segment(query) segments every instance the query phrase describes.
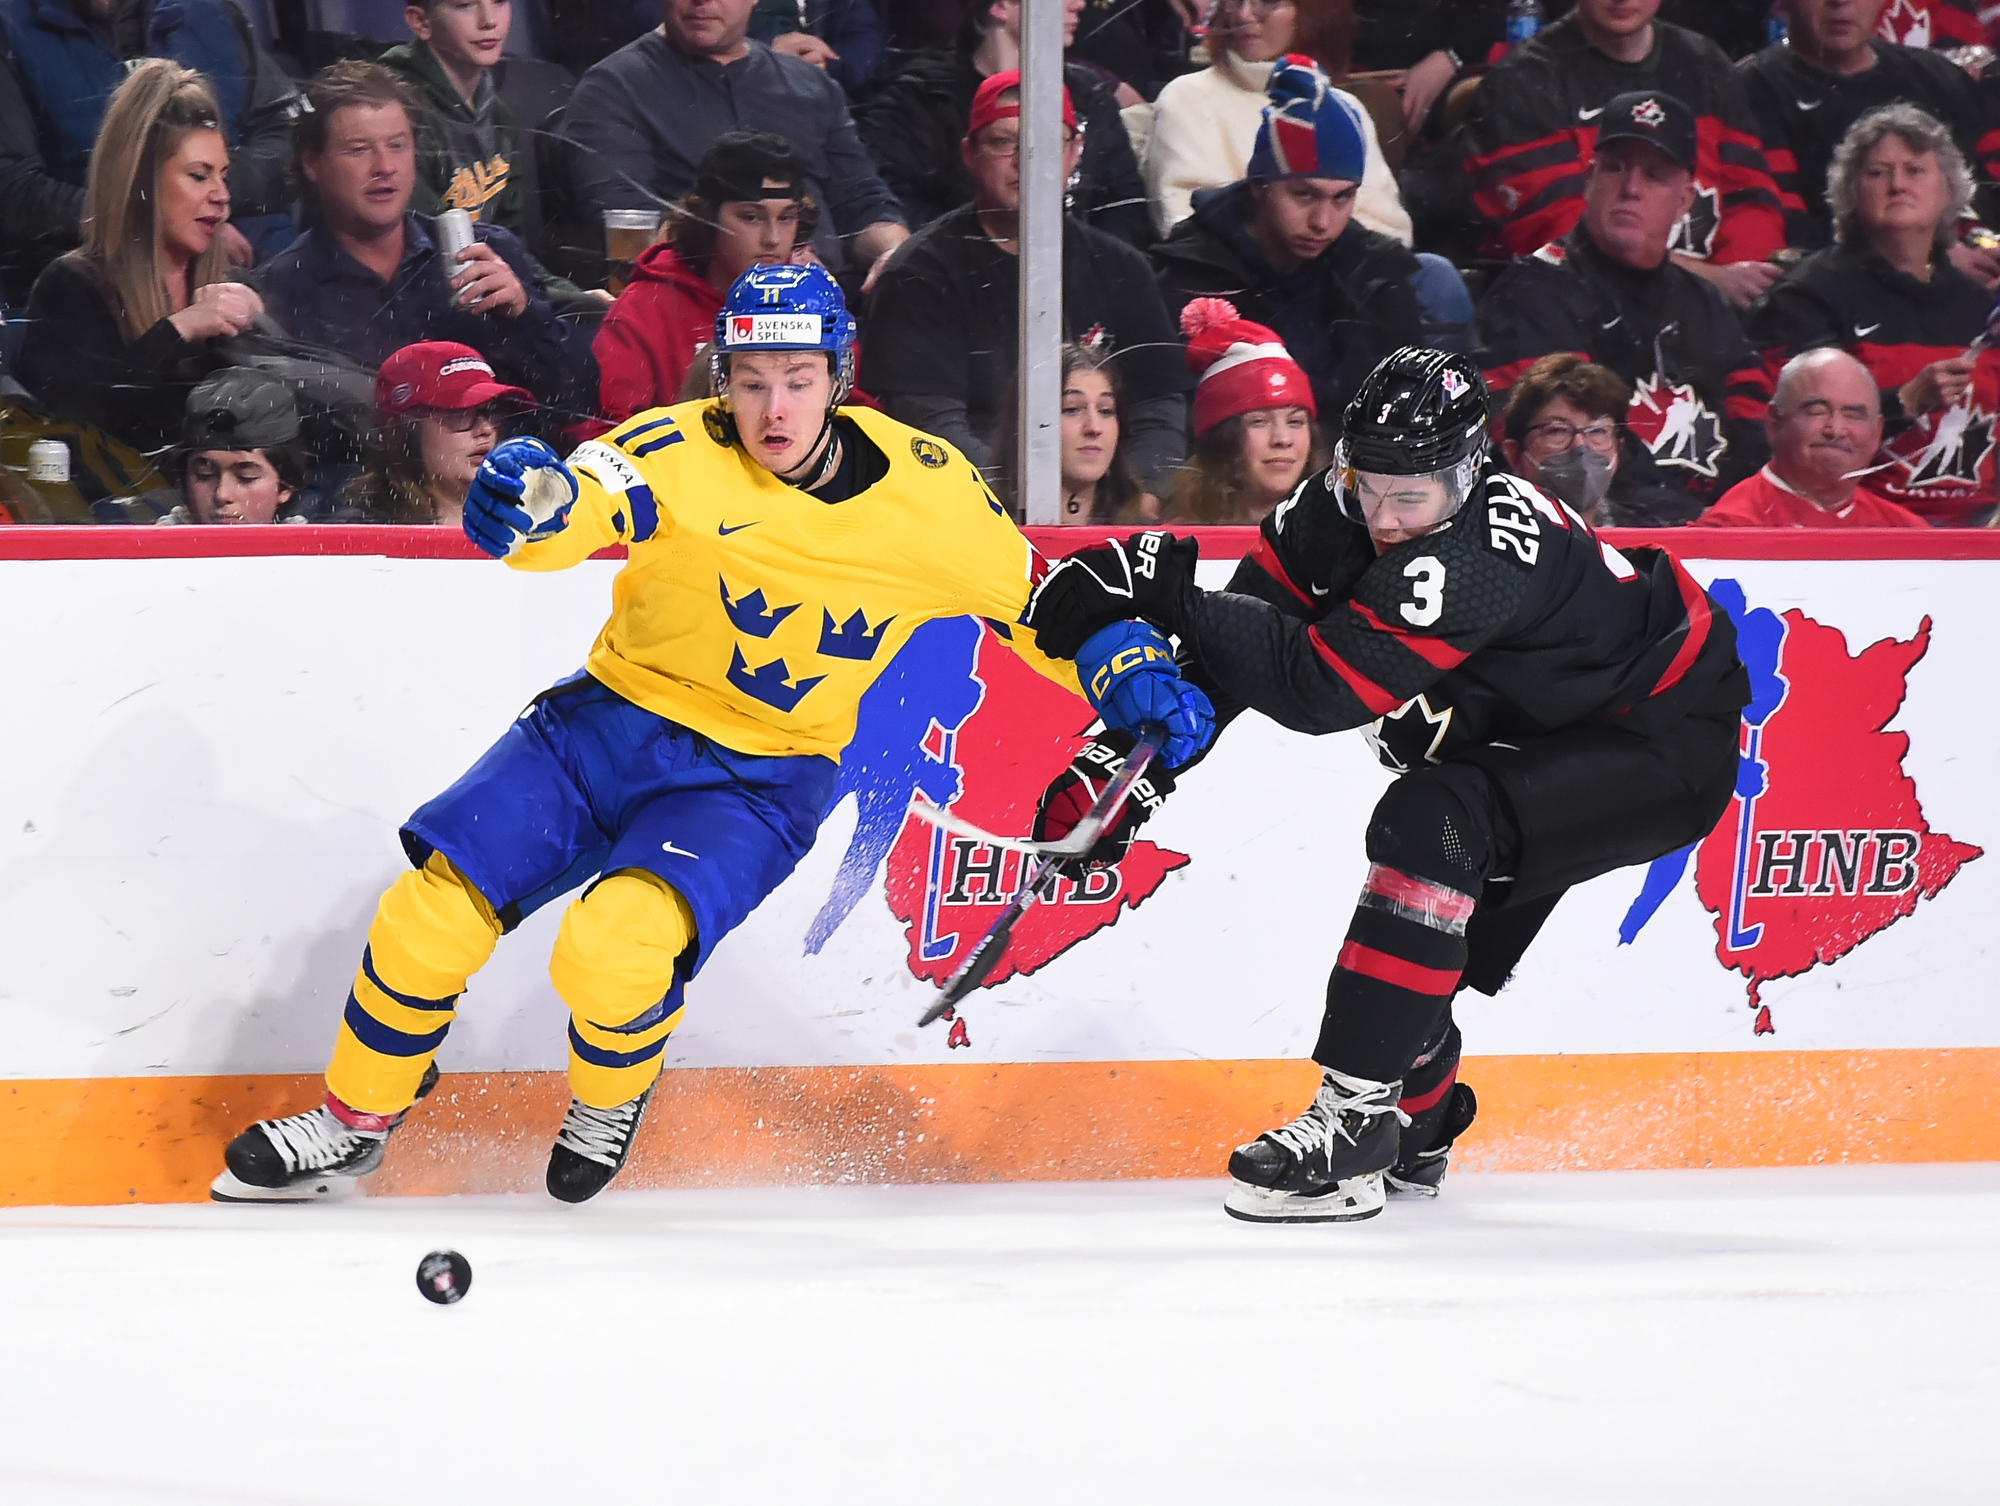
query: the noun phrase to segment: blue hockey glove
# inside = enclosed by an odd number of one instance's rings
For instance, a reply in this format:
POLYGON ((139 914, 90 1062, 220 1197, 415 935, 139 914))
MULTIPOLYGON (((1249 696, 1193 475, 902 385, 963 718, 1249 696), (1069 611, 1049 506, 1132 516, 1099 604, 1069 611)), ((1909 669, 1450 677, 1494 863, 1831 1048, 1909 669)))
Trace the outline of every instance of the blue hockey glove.
POLYGON ((1074 659, 1086 695, 1109 729, 1139 734, 1147 725, 1164 725, 1169 736, 1160 756, 1168 768, 1179 768, 1201 753, 1213 738, 1215 721, 1212 705, 1203 691, 1181 678, 1168 639, 1149 623, 1123 620, 1099 630, 1084 642, 1074 659))
POLYGON ((576 477, 555 451, 540 439, 517 437, 502 441, 490 451, 475 474, 464 504, 463 527, 468 537, 487 554, 504 559, 526 542, 548 538, 567 526, 570 511, 579 493, 576 477))

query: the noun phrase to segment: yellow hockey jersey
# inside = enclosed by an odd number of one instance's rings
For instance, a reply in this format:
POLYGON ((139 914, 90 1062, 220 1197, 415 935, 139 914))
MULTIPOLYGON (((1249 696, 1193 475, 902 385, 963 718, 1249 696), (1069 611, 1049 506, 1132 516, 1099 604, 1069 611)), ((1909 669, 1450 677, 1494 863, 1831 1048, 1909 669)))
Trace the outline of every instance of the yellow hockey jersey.
POLYGON ((755 755, 840 754, 854 735, 860 698, 919 626, 934 618, 977 615, 1003 626, 1013 649, 1042 674, 1077 691, 1074 665, 1044 657, 1019 621, 1033 586, 1034 553, 971 464, 953 448, 868 408, 841 409, 889 459, 887 477, 846 500, 830 503, 778 479, 730 441, 713 399, 641 412, 568 457, 581 489, 565 531, 517 550, 508 563, 530 571, 566 568, 605 546, 627 544, 630 558, 614 581, 612 613, 586 661, 589 673, 624 697, 736 751, 755 755))

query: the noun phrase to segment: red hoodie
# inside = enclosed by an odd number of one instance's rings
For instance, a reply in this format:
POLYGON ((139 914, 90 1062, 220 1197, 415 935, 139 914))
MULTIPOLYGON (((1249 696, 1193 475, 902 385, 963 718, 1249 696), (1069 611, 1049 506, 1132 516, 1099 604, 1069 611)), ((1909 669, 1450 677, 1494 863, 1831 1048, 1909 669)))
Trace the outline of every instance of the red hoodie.
POLYGON ((681 401, 681 387, 698 349, 713 338, 714 322, 724 298, 662 241, 647 248, 635 262, 630 283, 607 311, 592 345, 601 375, 600 402, 602 415, 618 423, 637 412, 681 401))

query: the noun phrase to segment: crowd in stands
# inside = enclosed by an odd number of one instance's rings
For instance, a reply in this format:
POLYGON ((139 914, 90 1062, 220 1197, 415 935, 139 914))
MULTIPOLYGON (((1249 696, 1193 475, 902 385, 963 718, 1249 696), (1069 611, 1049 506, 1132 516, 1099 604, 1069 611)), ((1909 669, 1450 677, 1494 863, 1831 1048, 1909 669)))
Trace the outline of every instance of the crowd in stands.
MULTIPOLYGON (((0 0, 0 522, 453 524, 480 458, 509 433, 573 444, 649 408, 708 396, 710 337, 727 288, 752 265, 819 261, 839 279, 860 322, 859 401, 962 449, 1016 511, 1023 0, 86 0, 0 0)), ((1053 0, 1064 8, 1061 517, 1076 524, 1255 524, 1326 461, 1350 395, 1377 361, 1404 344, 1467 351, 1486 374, 1503 461, 1596 526, 1984 526, 1994 521, 2000 382, 2000 8, 1955 0, 1107 0, 1053 0)))

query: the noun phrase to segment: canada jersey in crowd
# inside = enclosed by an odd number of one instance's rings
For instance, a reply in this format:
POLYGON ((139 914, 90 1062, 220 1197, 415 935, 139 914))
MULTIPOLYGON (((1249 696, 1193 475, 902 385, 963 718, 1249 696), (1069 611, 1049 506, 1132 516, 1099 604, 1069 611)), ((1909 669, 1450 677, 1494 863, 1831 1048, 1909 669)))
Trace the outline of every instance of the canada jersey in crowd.
POLYGON ((1617 550, 1599 539, 1577 515, 1528 483, 1488 465, 1467 505, 1444 527, 1376 554, 1365 527, 1342 514, 1331 491, 1332 470, 1310 480, 1268 520, 1231 586, 1313 619, 1305 636, 1315 663, 1293 660, 1302 680, 1275 703, 1261 694, 1251 701, 1269 713, 1290 700, 1311 732, 1363 725, 1384 764, 1401 772, 1492 741, 1520 740, 1589 721, 1625 718, 1635 731, 1684 713, 1736 666, 1733 628, 1692 578, 1664 550, 1617 550))
POLYGON ((1005 625, 1012 647, 1048 677, 1075 690, 1074 670, 1042 656, 1018 620, 1032 588, 1038 559, 970 464, 953 449, 871 409, 840 409, 887 461, 886 475, 847 500, 831 504, 776 478, 734 444, 715 400, 645 411, 569 456, 580 490, 567 529, 511 555, 509 562, 525 569, 561 569, 608 545, 626 544, 631 556, 614 584, 612 613, 586 660, 590 674, 628 700, 745 754, 838 756, 854 734, 859 699, 923 621, 971 614, 1005 625))

